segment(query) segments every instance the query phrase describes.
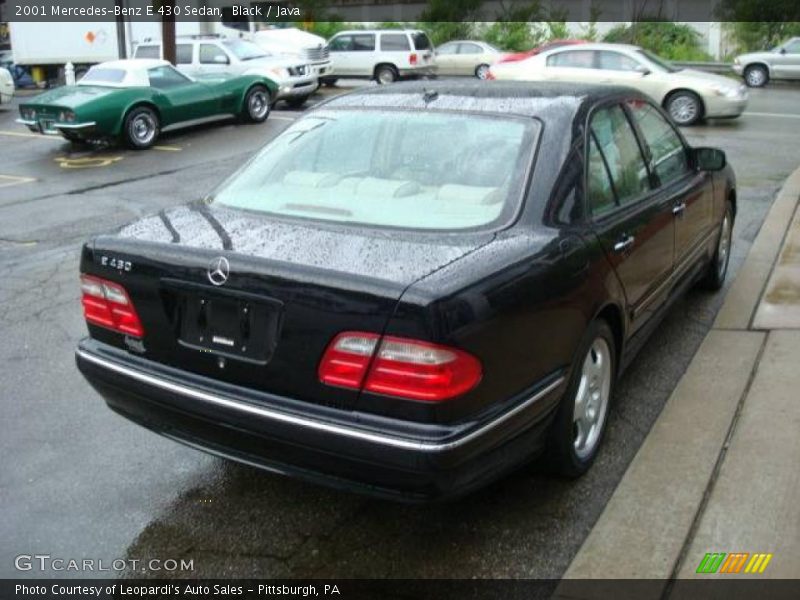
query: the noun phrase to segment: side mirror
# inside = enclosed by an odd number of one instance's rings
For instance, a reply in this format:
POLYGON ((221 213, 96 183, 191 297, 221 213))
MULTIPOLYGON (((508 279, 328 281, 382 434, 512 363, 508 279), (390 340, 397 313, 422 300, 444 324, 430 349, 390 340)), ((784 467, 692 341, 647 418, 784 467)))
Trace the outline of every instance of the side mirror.
POLYGON ((227 57, 222 55, 215 55, 212 60, 213 60, 213 63, 218 64, 229 64, 229 61, 227 57))
POLYGON ((725 153, 720 149, 708 147, 693 148, 694 160, 697 169, 705 171, 719 171, 725 168, 727 161, 725 153))
POLYGON ((648 75, 651 73, 650 69, 649 69, 643 65, 638 65, 634 70, 638 73, 643 77, 648 75))
POLYGON ((780 54, 786 54, 786 52, 787 52, 785 47, 781 47, 779 51, 780 54))

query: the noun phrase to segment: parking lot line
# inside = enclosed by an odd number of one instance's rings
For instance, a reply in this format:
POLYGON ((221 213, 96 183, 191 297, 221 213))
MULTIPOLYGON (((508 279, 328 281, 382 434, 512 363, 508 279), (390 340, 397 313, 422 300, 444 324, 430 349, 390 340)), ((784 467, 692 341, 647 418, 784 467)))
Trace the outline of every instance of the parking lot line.
POLYGON ((152 147, 154 150, 169 151, 173 151, 177 152, 182 150, 182 148, 177 146, 159 145, 155 145, 152 147))
POLYGON ((760 117, 783 118, 800 119, 800 114, 782 113, 775 113, 753 112, 748 112, 743 112, 743 116, 756 116, 760 117))
POLYGON ((36 181, 37 178, 20 176, 0 175, 0 188, 29 183, 36 181))
POLYGON ((4 130, 0 130, 0 135, 16 137, 24 137, 40 139, 47 139, 62 142, 65 140, 59 136, 54 136, 31 133, 19 132, 4 130))
POLYGON ((269 119, 274 120, 278 120, 293 121, 297 119, 297 117, 293 117, 282 115, 271 115, 270 114, 269 119))

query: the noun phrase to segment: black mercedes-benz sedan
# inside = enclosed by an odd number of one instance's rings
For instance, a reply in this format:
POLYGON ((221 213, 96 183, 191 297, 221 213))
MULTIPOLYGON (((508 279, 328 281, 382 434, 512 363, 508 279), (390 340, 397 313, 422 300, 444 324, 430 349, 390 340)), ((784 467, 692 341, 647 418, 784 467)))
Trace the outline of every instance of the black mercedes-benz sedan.
POLYGON ((736 204, 735 178, 721 150, 690 147, 659 106, 632 89, 554 84, 425 81, 372 88, 335 98, 304 114, 205 200, 161 212, 84 244, 81 261, 82 306, 90 335, 77 347, 77 365, 113 410, 135 422, 195 448, 272 471, 378 495, 416 500, 456 496, 477 488, 540 455, 556 472, 575 477, 590 467, 601 445, 615 381, 675 299, 696 282, 717 290, 726 276, 736 204))

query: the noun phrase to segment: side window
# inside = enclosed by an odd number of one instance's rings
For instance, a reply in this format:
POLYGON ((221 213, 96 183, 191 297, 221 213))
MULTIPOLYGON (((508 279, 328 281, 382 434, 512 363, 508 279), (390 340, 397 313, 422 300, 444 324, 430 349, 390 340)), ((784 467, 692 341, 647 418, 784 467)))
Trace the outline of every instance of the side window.
POLYGON ((619 205, 629 204, 650 189, 648 173, 646 165, 633 130, 621 106, 619 105, 599 110, 592 118, 590 129, 596 144, 604 159, 609 172, 619 205))
POLYGON ((786 53, 793 54, 800 54, 800 40, 796 40, 791 42, 785 46, 786 53))
POLYGON ((200 44, 199 60, 201 64, 229 64, 229 59, 223 49, 214 44, 200 44))
POLYGON ((636 71, 640 65, 636 60, 619 52, 611 51, 598 51, 599 67, 600 69, 620 71, 636 71))
POLYGON ((177 64, 191 64, 192 60, 193 46, 190 44, 177 44, 176 49, 176 60, 177 64))
POLYGON ((351 51, 375 51, 375 34, 355 34, 352 38, 352 44, 351 51))
POLYGON ((153 68, 148 70, 148 75, 151 86, 159 90, 163 90, 172 88, 187 84, 191 81, 173 67, 167 66, 153 68))
POLYGON ((587 184, 590 209, 593 216, 601 216, 616 207, 615 194, 604 158, 600 152, 594 135, 590 135, 589 142, 588 173, 587 184))
POLYGON ((573 50, 571 51, 565 51, 554 54, 547 57, 546 63, 548 67, 590 68, 594 68, 594 51, 580 50, 573 50))
POLYGON ((629 101, 627 104, 634 120, 640 128, 646 144, 649 148, 652 159, 652 165, 661 183, 666 184, 685 175, 690 171, 685 148, 680 138, 668 121, 650 104, 640 101, 629 101))
POLYGON ((382 51, 410 51, 410 44, 407 36, 403 33, 385 33, 381 35, 380 44, 382 51))
POLYGON ((468 43, 461 43, 459 49, 459 54, 480 54, 482 51, 481 47, 476 44, 468 43))
POLYGON ((457 53, 458 45, 453 43, 449 43, 441 46, 436 50, 437 54, 442 55, 453 55, 457 53))
POLYGON ((138 45, 135 51, 135 58, 140 59, 156 59, 160 58, 160 46, 156 45, 138 45))
POLYGON ((352 36, 348 35, 344 35, 333 38, 329 45, 329 50, 334 52, 339 51, 348 51, 351 49, 352 41, 352 36))

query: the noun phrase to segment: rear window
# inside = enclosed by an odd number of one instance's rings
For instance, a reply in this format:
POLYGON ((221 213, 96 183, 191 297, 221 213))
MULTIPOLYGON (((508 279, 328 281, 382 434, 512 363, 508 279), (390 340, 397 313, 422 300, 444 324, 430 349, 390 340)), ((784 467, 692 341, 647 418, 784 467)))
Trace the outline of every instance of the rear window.
POLYGON ((453 230, 489 227, 508 221, 520 205, 525 177, 539 131, 538 122, 528 119, 443 112, 412 114, 388 110, 326 110, 298 120, 270 144, 217 192, 213 201, 226 206, 275 215, 384 227, 430 230, 453 230))
POLYGON ((135 54, 135 58, 146 59, 156 59, 160 58, 160 46, 156 45, 139 45, 136 49, 135 54))
POLYGON ((424 32, 418 32, 412 34, 412 39, 416 50, 426 50, 432 48, 432 45, 429 38, 424 32))
POLYGON ((122 69, 102 68, 92 67, 80 81, 81 84, 93 84, 97 85, 108 84, 117 84, 122 82, 126 75, 126 71, 122 69))

